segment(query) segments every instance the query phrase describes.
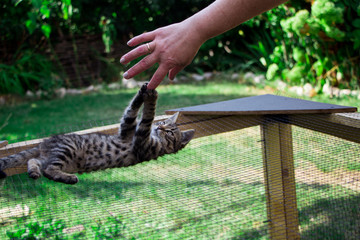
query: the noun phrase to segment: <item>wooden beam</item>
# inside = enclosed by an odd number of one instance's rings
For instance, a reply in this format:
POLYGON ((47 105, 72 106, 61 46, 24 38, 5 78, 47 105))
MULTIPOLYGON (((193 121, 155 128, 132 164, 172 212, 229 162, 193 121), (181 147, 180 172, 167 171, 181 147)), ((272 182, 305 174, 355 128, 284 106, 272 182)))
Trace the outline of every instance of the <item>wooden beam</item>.
POLYGON ((181 130, 191 129, 195 129, 195 138, 203 137, 215 134, 237 130, 250 127, 259 125, 262 121, 262 117, 254 115, 250 116, 223 116, 201 115, 186 115, 180 114, 177 122, 181 130))
POLYGON ((353 142, 360 143, 360 113, 338 113, 334 114, 330 114, 298 115, 289 115, 288 118, 289 123, 297 126, 327 134, 341 138, 353 142))
POLYGON ((267 198, 267 208, 269 228, 269 232, 271 239, 300 239, 298 214, 296 198, 295 176, 293 155, 292 134, 291 127, 290 125, 270 120, 261 125, 263 160, 264 169, 265 187, 267 198))

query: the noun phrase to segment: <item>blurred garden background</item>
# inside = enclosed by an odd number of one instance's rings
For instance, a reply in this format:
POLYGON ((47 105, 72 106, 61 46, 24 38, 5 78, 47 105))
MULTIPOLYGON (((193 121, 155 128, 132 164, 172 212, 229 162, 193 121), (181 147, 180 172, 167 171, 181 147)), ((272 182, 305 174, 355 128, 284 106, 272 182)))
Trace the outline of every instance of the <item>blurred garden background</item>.
MULTIPOLYGON (((117 123, 119 115, 136 90, 129 90, 129 85, 136 86, 136 81, 146 81, 152 76, 154 68, 125 83, 121 75, 131 66, 122 66, 119 62, 120 57, 129 50, 126 43, 133 36, 173 23, 181 21, 210 4, 211 0, 103 0, 3 0, 1 4, 0 35, 0 139, 25 139, 34 138, 33 133, 62 124, 76 126, 88 121, 109 120, 117 123)), ((159 89, 161 99, 158 114, 169 108, 186 106, 269 92, 313 99, 327 102, 357 106, 359 94, 360 56, 360 3, 356 0, 294 0, 254 18, 230 31, 208 41, 202 46, 192 64, 179 74, 175 82, 179 86, 163 84, 159 89)), ((62 129, 51 134, 73 129, 62 129)))

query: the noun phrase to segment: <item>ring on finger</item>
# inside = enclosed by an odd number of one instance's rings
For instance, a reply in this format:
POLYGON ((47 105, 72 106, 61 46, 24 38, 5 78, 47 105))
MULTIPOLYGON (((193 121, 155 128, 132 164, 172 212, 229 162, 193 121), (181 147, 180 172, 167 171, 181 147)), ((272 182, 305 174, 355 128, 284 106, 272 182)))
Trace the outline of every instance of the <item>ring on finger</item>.
POLYGON ((149 54, 153 53, 152 52, 152 50, 149 43, 146 43, 146 46, 149 54))

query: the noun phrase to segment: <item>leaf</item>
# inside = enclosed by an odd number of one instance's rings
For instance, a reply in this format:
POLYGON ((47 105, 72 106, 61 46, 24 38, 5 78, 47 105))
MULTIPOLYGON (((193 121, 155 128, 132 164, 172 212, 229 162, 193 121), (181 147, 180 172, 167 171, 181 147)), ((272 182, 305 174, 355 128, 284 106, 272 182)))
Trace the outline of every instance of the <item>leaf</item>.
POLYGON ((360 28, 360 18, 356 18, 358 19, 355 19, 352 23, 353 26, 357 28, 360 28))
POLYGON ((360 40, 356 41, 355 42, 353 47, 355 51, 356 50, 360 48, 360 40))
POLYGON ((15 7, 23 1, 21 0, 16 0, 15 4, 14 5, 15 7))
POLYGON ((40 12, 43 16, 45 18, 49 18, 50 16, 50 8, 49 10, 48 6, 45 5, 41 6, 40 11, 40 12))
POLYGON ((41 29, 46 38, 47 38, 49 39, 51 31, 51 26, 47 24, 43 24, 41 27, 41 29))
POLYGON ((36 28, 36 23, 30 19, 26 21, 25 24, 25 25, 28 30, 30 34, 32 34, 36 28))
POLYGON ((42 0, 33 0, 32 3, 35 8, 40 9, 42 5, 42 0))
POLYGON ((352 33, 353 36, 355 40, 359 40, 360 38, 360 30, 354 30, 352 33))
POLYGON ((68 10, 66 6, 65 8, 64 4, 62 7, 63 17, 64 20, 68 20, 69 16, 68 15, 68 10))

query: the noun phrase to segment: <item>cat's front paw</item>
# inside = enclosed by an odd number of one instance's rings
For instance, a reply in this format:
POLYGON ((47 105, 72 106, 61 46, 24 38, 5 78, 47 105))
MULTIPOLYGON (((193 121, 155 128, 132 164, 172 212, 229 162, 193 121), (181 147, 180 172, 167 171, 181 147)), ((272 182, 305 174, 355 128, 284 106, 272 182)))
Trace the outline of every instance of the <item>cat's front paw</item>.
POLYGON ((148 82, 144 83, 141 87, 139 91, 139 92, 142 96, 147 90, 147 87, 148 83, 146 83, 148 82))
POLYGON ((143 96, 144 98, 144 102, 153 102, 157 100, 158 94, 156 90, 154 89, 147 89, 143 96))

